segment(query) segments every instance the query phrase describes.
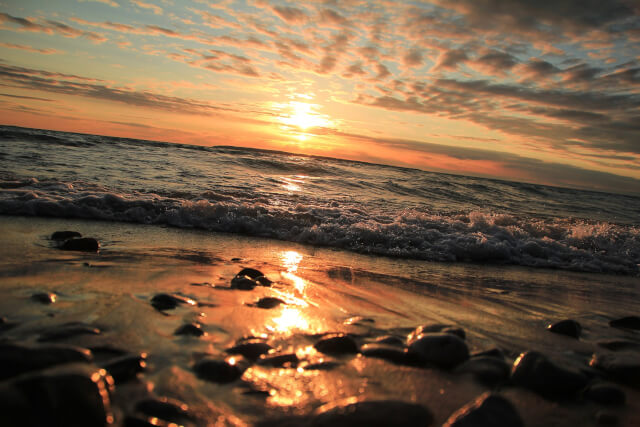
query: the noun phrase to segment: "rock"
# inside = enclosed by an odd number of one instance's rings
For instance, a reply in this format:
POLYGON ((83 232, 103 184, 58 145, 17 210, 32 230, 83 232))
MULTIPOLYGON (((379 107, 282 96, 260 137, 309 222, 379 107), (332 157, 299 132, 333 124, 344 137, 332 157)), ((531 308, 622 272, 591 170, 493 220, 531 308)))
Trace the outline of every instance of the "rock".
POLYGON ((43 332, 37 340, 41 342, 64 340, 64 339, 80 335, 98 335, 102 333, 100 329, 90 325, 78 322, 71 322, 65 324, 59 325, 48 329, 43 332))
POLYGON ((567 319, 548 325, 546 329, 553 333, 565 335, 576 339, 580 336, 582 329, 581 325, 576 320, 567 319))
POLYGON ((334 361, 322 361, 324 362, 313 363, 309 363, 305 365, 304 365, 303 369, 306 370, 312 370, 327 371, 332 370, 342 365, 341 363, 334 361))
POLYGON ((617 353, 619 354, 599 355, 594 355, 589 364, 592 367, 604 372, 612 379, 632 386, 636 388, 640 388, 640 358, 635 354, 631 354, 617 353))
POLYGON ((0 387, 0 426, 110 426, 114 420, 111 408, 109 393, 111 379, 100 370, 86 366, 76 365, 67 369, 61 368, 54 368, 50 370, 19 377, 13 381, 0 387))
POLYGON ((240 378, 244 371, 236 364, 232 364, 227 361, 207 358, 205 358, 196 363, 193 368, 197 376, 201 379, 217 383, 230 383, 240 378))
POLYGON ((197 323, 189 323, 183 325, 176 329, 173 335, 185 335, 199 337, 204 335, 206 333, 202 329, 201 325, 197 323))
POLYGON ((405 364, 407 361, 407 355, 405 350, 396 346, 381 344, 365 344, 360 351, 364 356, 383 359, 396 364, 405 364))
POLYGON ((51 304, 55 302, 57 298, 57 294, 50 292, 40 292, 32 294, 31 297, 32 300, 43 304, 51 304))
POLYGON ((50 239, 52 240, 61 241, 69 239, 78 238, 82 237, 81 233, 73 231, 56 231, 51 235, 50 239))
POLYGON ((626 400, 626 396, 623 390, 613 385, 604 383, 597 383, 592 385, 585 391, 584 396, 590 400, 605 405, 623 405, 626 400))
POLYGON ((113 378, 116 384, 120 384, 137 378, 138 373, 143 372, 147 366, 147 353, 141 353, 137 355, 127 355, 119 357, 110 361, 103 366, 113 378))
POLYGON ((96 252, 99 250, 100 246, 99 242, 94 238, 73 238, 65 241, 60 247, 60 249, 65 250, 73 251, 96 252))
POLYGON ((400 427, 407 426, 429 426, 433 421, 433 417, 429 410, 422 405, 392 400, 368 401, 353 402, 353 398, 322 406, 316 410, 310 424, 313 427, 340 427, 363 426, 377 427, 388 426, 400 427))
POLYGON ((6 343, 0 344, 0 380, 4 380, 19 375, 29 372, 41 370, 54 366, 73 363, 91 363, 93 358, 89 350, 82 348, 70 346, 52 346, 30 347, 6 343))
POLYGON ((235 289, 244 290, 252 290, 257 286, 257 282, 254 280, 244 277, 236 277, 232 279, 231 284, 231 288, 235 289))
POLYGON ((409 357, 413 358, 424 364, 432 364, 442 368, 448 369, 453 368, 469 359, 469 351, 464 341, 456 335, 445 333, 427 333, 413 336, 409 343, 408 349, 409 357))
POLYGON ((404 340, 398 337, 390 335, 385 335, 387 336, 382 336, 377 338, 374 343, 390 345, 401 347, 404 347, 404 340))
POLYGON ((408 341, 412 341, 416 337, 419 335, 429 333, 443 333, 455 335, 462 339, 462 340, 466 339, 466 335, 465 331, 461 328, 457 327, 453 325, 441 324, 434 324, 417 327, 408 337, 408 341))
POLYGON ((299 360, 295 353, 289 353, 287 354, 275 355, 271 356, 263 355, 258 360, 258 364, 266 366, 276 367, 283 368, 294 368, 298 366, 299 360))
POLYGON ((587 378, 581 373, 572 371, 558 366, 549 360, 543 354, 533 351, 529 351, 520 355, 514 363, 511 377, 514 384, 530 389, 545 397, 554 399, 561 399, 573 397, 577 392, 585 387, 587 383, 587 378))
POLYGON ((256 360, 261 356, 268 353, 272 350, 271 346, 263 342, 253 341, 241 343, 235 346, 225 350, 226 353, 231 354, 239 354, 250 360, 256 360))
POLYGON ((184 424, 193 420, 193 418, 188 411, 189 410, 188 405, 175 399, 172 399, 165 397, 159 398, 150 398, 144 399, 138 402, 135 407, 136 411, 149 417, 157 418, 161 420, 178 424, 184 424))
POLYGON ((524 423, 517 411, 507 399, 497 394, 490 393, 486 393, 474 401, 466 405, 453 413, 443 425, 443 427, 491 427, 495 426, 506 427, 523 427, 524 423))
POLYGON ((596 343, 602 347, 613 351, 630 350, 635 350, 640 349, 640 343, 635 342, 626 340, 610 340, 608 341, 603 341, 596 343))
POLYGON ((151 300, 151 304, 156 310, 161 311, 173 309, 182 304, 192 305, 196 305, 195 301, 189 298, 181 296, 182 295, 161 293, 155 295, 151 300))
POLYGON ((628 316, 618 319, 612 320, 608 323, 612 327, 618 328, 629 329, 640 330, 640 316, 628 316))
POLYGON ((473 354, 472 357, 491 357, 500 359, 504 360, 505 356, 503 351, 497 348, 494 348, 473 354))
POLYGON ((285 303, 284 301, 278 298, 272 297, 266 297, 259 299, 255 304, 256 307, 264 309, 271 309, 285 303))
POLYGON ((317 350, 323 353, 333 355, 337 355, 354 354, 358 353, 358 347, 353 338, 343 334, 335 334, 326 337, 317 342, 314 346, 317 350))
POLYGON ((484 384, 492 386, 497 385, 506 381, 509 379, 510 371, 510 367, 504 359, 487 356, 477 356, 471 358, 456 368, 455 372, 472 374, 477 380, 484 384))
POLYGON ((272 283, 271 280, 265 277, 263 273, 255 269, 251 268, 243 268, 231 281, 231 287, 236 289, 245 290, 251 290, 257 286, 271 286, 272 283))

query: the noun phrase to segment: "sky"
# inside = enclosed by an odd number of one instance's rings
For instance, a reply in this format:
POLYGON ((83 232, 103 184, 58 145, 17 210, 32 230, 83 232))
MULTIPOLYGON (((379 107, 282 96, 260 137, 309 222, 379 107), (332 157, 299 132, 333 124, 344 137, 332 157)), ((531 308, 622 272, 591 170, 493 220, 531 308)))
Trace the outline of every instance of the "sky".
POLYGON ((425 170, 607 191, 640 194, 640 0, 476 0, 378 1, 162 0, 0 0, 0 124, 213 146, 226 145, 270 149, 418 168, 425 170))

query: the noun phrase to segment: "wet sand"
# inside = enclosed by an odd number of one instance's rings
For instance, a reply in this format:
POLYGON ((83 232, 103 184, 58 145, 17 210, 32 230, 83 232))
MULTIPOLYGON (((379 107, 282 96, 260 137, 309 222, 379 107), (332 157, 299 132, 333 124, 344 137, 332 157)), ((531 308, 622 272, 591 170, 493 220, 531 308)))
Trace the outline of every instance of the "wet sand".
POLYGON ((624 425, 640 425, 640 394, 635 377, 640 357, 640 334, 636 329, 610 327, 609 321, 639 313, 640 282, 637 278, 496 266, 445 264, 374 257, 265 239, 147 226, 85 221, 0 216, 0 290, 0 344, 21 350, 71 346, 92 350, 88 362, 36 367, 12 376, 12 358, 3 358, 5 376, 0 385, 2 397, 20 395, 26 406, 37 408, 40 403, 22 379, 62 372, 112 367, 113 372, 102 372, 108 392, 102 400, 115 425, 304 425, 323 425, 318 413, 356 401, 400 401, 420 405, 430 413, 431 425, 442 425, 457 410, 490 390, 508 400, 526 426, 624 425), (463 342, 471 356, 491 350, 497 366, 511 366, 522 352, 538 351, 558 366, 583 376, 584 386, 556 397, 514 378, 500 378, 499 370, 483 382, 460 363, 446 367, 414 357, 407 359, 407 336, 418 327, 437 323, 464 330, 463 342), (101 241, 99 253, 60 250, 50 237, 54 231, 73 230, 101 241), (594 354, 636 361, 627 375, 618 376, 590 364, 594 354), (232 280, 244 267, 259 270, 272 284, 245 290, 232 287, 232 280), (596 403, 587 390, 603 382, 624 393, 625 404, 596 403), (549 332, 546 325, 565 319, 575 319, 582 327, 579 339, 549 332), (318 343, 335 335, 357 346, 355 351, 341 343, 324 347, 318 343), (176 299, 176 308, 151 303, 159 293, 176 299), (221 377, 220 367, 207 367, 205 361, 223 361, 234 368, 221 377), (389 344, 377 352, 366 346, 386 337, 389 344), (139 402, 155 401, 150 410, 139 402), (249 343, 231 353, 228 349, 249 343))

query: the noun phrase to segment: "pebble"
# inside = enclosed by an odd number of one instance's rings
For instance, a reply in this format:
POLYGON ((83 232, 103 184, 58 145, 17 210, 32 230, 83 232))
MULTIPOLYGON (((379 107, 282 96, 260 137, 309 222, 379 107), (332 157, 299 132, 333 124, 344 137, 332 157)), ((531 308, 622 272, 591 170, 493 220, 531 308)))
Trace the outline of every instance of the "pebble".
POLYGON ((180 424, 191 421, 193 418, 188 411, 189 410, 188 405, 178 400, 165 397, 159 398, 147 398, 140 401, 135 405, 135 410, 140 413, 150 417, 157 418, 164 421, 180 424))
POLYGON ((60 247, 60 249, 65 250, 73 251, 96 252, 99 250, 100 246, 99 242, 94 238, 73 238, 65 241, 60 247))
POLYGON ((628 316, 618 319, 612 320, 608 323, 612 327, 618 328, 629 329, 640 330, 640 316, 628 316))
POLYGON ((127 355, 119 357, 108 362, 103 366, 113 378, 116 384, 120 384, 137 378, 138 373, 143 372, 147 366, 147 353, 141 353, 137 355, 127 355))
POLYGON ((268 353, 272 350, 271 346, 263 342, 254 341, 252 342, 246 342, 235 345, 235 346, 225 350, 226 353, 234 355, 235 354, 239 354, 250 360, 255 360, 259 358, 263 355, 268 353))
POLYGON ((255 286, 265 286, 269 287, 272 283, 271 280, 264 276, 264 274, 258 270, 251 268, 243 268, 231 281, 231 287, 236 289, 245 290, 251 290, 255 288, 255 286))
POLYGON ((386 426, 402 427, 407 426, 429 426, 433 421, 433 416, 427 408, 419 404, 390 400, 368 401, 353 402, 351 398, 323 406, 316 410, 310 424, 314 427, 330 427, 365 426, 377 427, 386 426))
POLYGON ((441 324, 433 324, 417 327, 413 332, 409 334, 408 338, 409 342, 419 335, 429 333, 436 333, 451 334, 457 336, 462 339, 466 339, 466 335, 465 331, 461 328, 457 327, 453 325, 441 324))
POLYGON ((404 340, 396 336, 389 335, 383 336, 377 338, 374 343, 383 344, 404 347, 404 340))
POLYGON ((198 337, 202 336, 206 333, 202 330, 202 326, 198 323, 189 323, 183 325, 176 329, 173 335, 186 335, 198 337))
POLYGON ((604 383, 597 383, 592 385, 585 391, 584 396, 590 400, 605 405, 623 405, 626 400, 626 396, 623 390, 613 385, 604 383))
POLYGON ((640 349, 640 343, 635 342, 626 340, 611 340, 609 341, 603 341, 596 343, 602 347, 613 351, 628 350, 635 350, 640 349))
POLYGON ((546 329, 553 333, 565 335, 576 339, 580 336, 582 329, 581 325, 576 321, 571 319, 567 319, 548 325, 546 329))
POLYGON ((230 383, 240 378, 244 371, 236 364, 231 364, 227 361, 214 359, 205 358, 197 362, 193 367, 196 374, 201 379, 217 383, 230 383))
POLYGON ((323 353, 333 355, 339 355, 354 354, 358 353, 358 347, 354 339, 349 336, 342 334, 335 334, 324 338, 314 344, 315 349, 323 353))
POLYGON ((259 299, 255 304, 256 307, 264 309, 271 309, 285 303, 284 301, 278 298, 272 297, 266 297, 259 299))
POLYGON ((442 368, 448 369, 453 368, 469 359, 469 351, 464 341, 456 335, 445 333, 429 333, 413 336, 409 342, 408 350, 409 356, 424 364, 432 364, 442 368))
POLYGON ((637 388, 640 388, 640 358, 637 357, 637 354, 629 354, 620 353, 616 354, 600 355, 597 354, 592 357, 589 364, 590 366, 606 373, 610 378, 620 382, 628 384, 637 388))
POLYGON ((68 338, 80 335, 97 335, 101 334, 101 330, 93 326, 79 322, 70 322, 45 330, 37 340, 41 342, 62 340, 68 338))
POLYGON ((269 356, 264 355, 258 360, 258 364, 266 366, 276 367, 283 368, 296 368, 300 360, 295 353, 289 353, 285 354, 269 356))
POLYGON ((82 237, 81 233, 73 231, 56 231, 51 235, 50 239, 53 240, 60 241, 74 238, 78 238, 82 237))
POLYGON ((0 385, 0 420, 4 426, 103 426, 112 425, 114 418, 111 409, 109 393, 111 380, 103 370, 97 370, 88 366, 75 365, 66 369, 58 368, 19 377, 8 384, 0 385))
POLYGON ((32 294, 31 297, 32 300, 43 304, 51 304, 55 302, 57 298, 57 294, 50 292, 40 292, 32 294))
POLYGON ((524 424, 519 414, 509 400, 497 394, 490 393, 486 393, 474 401, 466 405, 453 413, 443 425, 443 427, 492 427, 496 426, 505 427, 523 427, 524 424))
POLYGON ((312 370, 327 371, 332 370, 342 365, 340 362, 332 361, 322 361, 324 362, 310 363, 309 363, 303 366, 304 370, 312 370))
POLYGON ((54 346, 28 347, 20 345, 5 343, 0 344, 0 380, 4 380, 25 373, 45 369, 53 366, 74 363, 91 363, 93 359, 90 351, 84 348, 69 346, 54 346))
POLYGON ((151 300, 151 304, 156 310, 161 311, 166 310, 173 309, 182 304, 195 305, 195 301, 189 298, 181 296, 182 295, 161 293, 155 295, 151 300))
POLYGON ((587 385, 587 377, 581 373, 572 371, 558 366, 552 362, 540 353, 533 351, 529 351, 520 355, 513 365, 511 378, 514 384, 533 390, 544 397, 561 399, 568 398, 573 396, 587 385))
POLYGON ((458 366, 455 371, 458 373, 467 373, 471 374, 479 381, 487 385, 497 385, 506 381, 509 379, 510 371, 510 367, 504 359, 490 356, 475 356, 458 366))
POLYGON ((488 350, 477 353, 472 355, 472 357, 485 357, 483 356, 503 359, 504 361, 505 356, 504 352, 501 350, 497 348, 493 348, 488 350))
POLYGON ((403 364, 407 363, 407 353, 403 349, 396 346, 373 343, 371 344, 366 344, 361 347, 360 351, 364 356, 383 359, 396 364, 403 364))

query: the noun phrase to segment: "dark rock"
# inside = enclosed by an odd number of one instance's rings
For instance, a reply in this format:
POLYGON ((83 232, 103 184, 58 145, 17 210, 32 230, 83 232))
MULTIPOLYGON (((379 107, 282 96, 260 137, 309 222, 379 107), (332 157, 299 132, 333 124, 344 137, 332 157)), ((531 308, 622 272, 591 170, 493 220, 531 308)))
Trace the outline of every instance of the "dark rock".
POLYGON ((613 351, 630 350, 635 350, 640 349, 640 343, 635 342, 626 340, 611 340, 609 341, 603 341, 596 343, 602 347, 613 351))
POLYGON ((240 378, 243 373, 243 369, 236 364, 231 364, 227 361, 214 359, 205 358, 196 363, 193 368, 197 376, 201 379, 217 383, 230 383, 240 378))
POLYGON ((521 354, 514 364, 512 370, 512 380, 514 384, 530 389, 545 397, 553 399, 560 399, 573 397, 577 392, 585 387, 587 383, 587 378, 581 373, 572 371, 558 366, 552 362, 539 352, 532 351, 521 354))
POLYGON ((547 329, 551 332, 568 336, 576 339, 580 336, 582 329, 581 325, 576 320, 567 319, 548 325, 547 329))
POLYGON ((114 421, 109 398, 110 379, 99 370, 85 366, 76 365, 68 369, 60 368, 19 377, 10 383, 0 386, 0 425, 7 426, 110 426, 114 421))
POLYGON ((432 364, 442 368, 448 369, 452 368, 469 359, 469 351, 464 341, 456 335, 445 333, 429 333, 416 335, 409 342, 408 350, 409 356, 425 364, 432 364))
POLYGON ((126 427, 157 427, 157 424, 152 424, 151 420, 144 418, 128 415, 124 420, 123 426, 126 427))
POLYGON ((231 281, 231 287, 235 289, 246 290, 251 290, 257 286, 271 286, 271 280, 264 276, 262 272, 252 268, 243 268, 231 281))
POLYGON ((79 335, 98 335, 102 333, 100 329, 90 325, 78 322, 71 322, 65 324, 59 325, 46 330, 42 333, 38 339, 41 342, 62 340, 79 335))
POLYGON ((443 427, 492 427, 496 426, 505 427, 523 427, 524 424, 519 414, 509 400, 497 394, 486 393, 474 401, 466 405, 453 413, 443 425, 443 427))
POLYGON ((195 301, 189 298, 181 296, 182 295, 161 293, 155 295, 151 300, 151 305, 157 310, 161 311, 166 310, 173 309, 182 304, 195 305, 195 301))
POLYGON ((497 348, 493 348, 488 350, 473 354, 472 357, 491 357, 500 359, 504 360, 505 356, 502 350, 501 350, 497 348))
POLYGON ((640 330, 640 316, 628 316, 619 319, 611 320, 609 323, 610 326, 617 328, 629 329, 640 330))
POLYGON ((623 405, 626 400, 626 396, 623 390, 613 385, 604 383, 597 383, 592 385, 585 391, 584 396, 590 400, 605 405, 623 405))
POLYGON ((100 246, 99 242, 94 238, 78 238, 66 240, 60 247, 60 249, 65 250, 73 251, 96 252, 99 250, 100 246))
POLYGON ((137 378, 137 374, 144 371, 147 366, 147 353, 142 353, 137 355, 127 355, 119 357, 110 361, 103 366, 113 378, 116 384, 120 384, 137 378))
POLYGON ((614 426, 618 425, 619 421, 618 417, 614 414, 606 411, 600 411, 596 412, 596 420, 599 425, 610 426, 614 426))
POLYGON ((189 323, 183 325, 176 329, 173 335, 186 335, 198 337, 202 336, 206 333, 202 329, 201 325, 197 323, 189 323))
POLYGON ((401 347, 404 347, 404 340, 396 336, 388 335, 384 336, 382 336, 376 339, 374 343, 390 345, 401 347))
POLYGON ((266 309, 271 309, 285 303, 284 301, 278 298, 272 297, 266 297, 259 299, 254 305, 259 308, 266 309))
POLYGON ((399 401, 388 400, 374 401, 362 401, 353 403, 351 399, 320 407, 315 412, 310 424, 313 427, 340 427, 363 426, 377 427, 386 426, 402 427, 407 426, 429 426, 433 421, 433 417, 429 410, 421 405, 399 401))
POLYGON ((335 334, 324 338, 317 342, 314 346, 317 350, 323 353, 333 355, 337 355, 354 354, 358 353, 358 347, 355 341, 349 336, 341 334, 335 334))
POLYGON ((341 363, 334 361, 322 361, 324 362, 312 363, 311 363, 304 365, 303 369, 306 370, 313 370, 328 371, 336 368, 342 365, 341 363))
POLYGON ((408 341, 412 341, 416 337, 421 334, 434 333, 439 333, 450 334, 455 335, 462 339, 466 339, 466 335, 465 331, 461 328, 457 327, 453 325, 441 324, 434 324, 417 327, 408 337, 408 341))
POLYGON ((365 344, 360 351, 364 356, 383 359, 396 364, 405 364, 407 361, 407 355, 405 350, 396 346, 381 344, 365 344))
POLYGON ((455 372, 472 374, 478 381, 490 386, 497 385, 506 381, 509 379, 510 367, 504 359, 487 356, 479 356, 471 358, 456 368, 455 372))
POLYGON ((254 280, 260 277, 264 277, 263 273, 256 269, 250 268, 244 268, 238 273, 237 273, 236 277, 246 276, 247 277, 254 280))
POLYGON ((637 357, 637 354, 631 354, 617 353, 619 354, 599 355, 594 355, 590 362, 590 366, 604 372, 613 380, 630 385, 636 388, 640 388, 640 358, 637 357))
POLYGON ((32 294, 31 297, 32 300, 43 304, 50 304, 55 302, 57 298, 57 294, 50 292, 40 292, 32 294))
POLYGON ((81 233, 73 231, 56 231, 51 235, 50 239, 53 240, 60 241, 69 239, 78 238, 82 237, 81 233))
POLYGON ((258 283, 259 285, 267 287, 270 287, 272 283, 272 281, 265 276, 262 276, 255 279, 258 283))
POLYGON ((261 356, 268 353, 272 348, 271 346, 263 342, 252 341, 248 342, 241 343, 235 346, 225 350, 226 353, 231 354, 239 354, 250 360, 256 360, 261 356))
POLYGON ((45 369, 53 366, 74 363, 90 363, 92 360, 92 356, 89 350, 77 347, 67 346, 55 346, 27 347, 3 342, 0 346, 0 380, 4 380, 25 373, 45 369))
POLYGON ((135 407, 136 411, 149 417, 157 418, 161 420, 181 424, 194 420, 188 411, 188 405, 177 400, 164 397, 160 398, 150 398, 144 399, 138 402, 135 407))
POLYGON ((258 361, 258 364, 266 366, 286 368, 294 368, 298 366, 299 360, 295 353, 290 353, 284 354, 270 356, 262 355, 258 361))
POLYGON ((231 284, 231 288, 235 289, 244 290, 252 290, 257 286, 257 282, 254 280, 250 279, 246 277, 236 277, 232 279, 231 284))

